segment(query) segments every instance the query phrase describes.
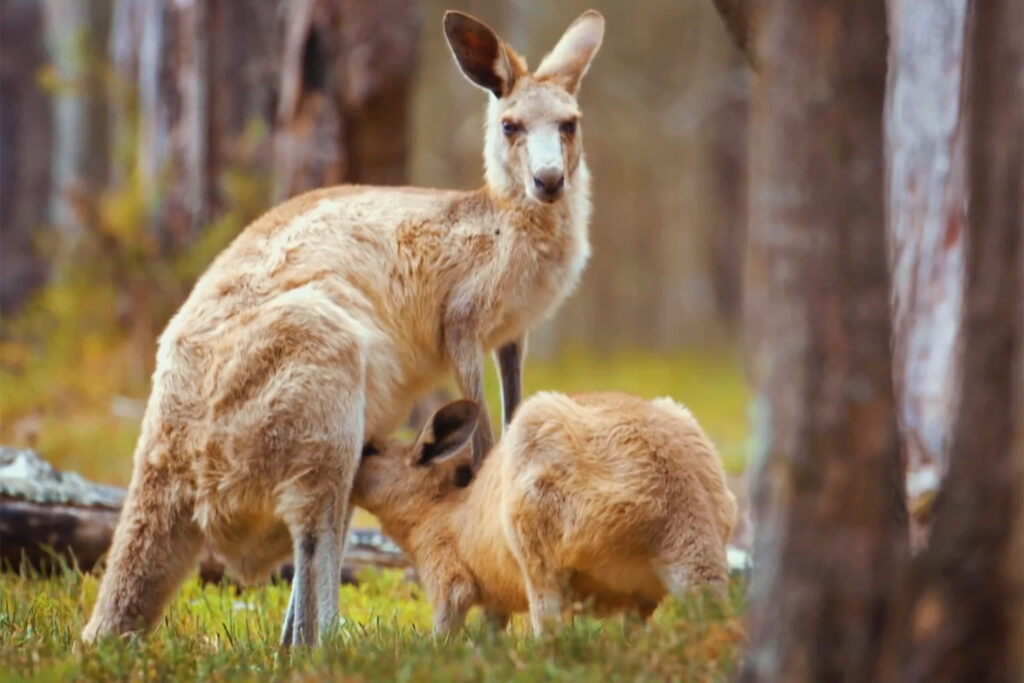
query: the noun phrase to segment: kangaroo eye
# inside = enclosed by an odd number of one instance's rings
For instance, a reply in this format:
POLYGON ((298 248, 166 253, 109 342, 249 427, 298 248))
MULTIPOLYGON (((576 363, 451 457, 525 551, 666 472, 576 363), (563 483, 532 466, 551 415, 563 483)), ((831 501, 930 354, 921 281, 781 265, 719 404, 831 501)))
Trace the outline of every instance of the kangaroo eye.
POLYGON ((577 127, 577 122, 574 120, 567 120, 560 124, 560 132, 566 135, 572 135, 576 133, 577 127))
POLYGON ((361 454, 363 458, 370 457, 374 456, 379 454, 379 449, 371 442, 364 445, 361 454))
POLYGON ((509 120, 502 121, 502 130, 506 136, 512 136, 523 131, 523 126, 516 122, 509 120))

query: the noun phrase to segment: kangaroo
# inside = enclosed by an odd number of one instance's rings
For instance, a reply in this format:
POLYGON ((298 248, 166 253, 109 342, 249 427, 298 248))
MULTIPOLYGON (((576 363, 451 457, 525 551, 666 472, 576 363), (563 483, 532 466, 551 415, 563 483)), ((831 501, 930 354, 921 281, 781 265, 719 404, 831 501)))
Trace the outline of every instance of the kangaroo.
POLYGON ((726 548, 737 518, 737 507, 713 445, 688 410, 669 399, 646 400, 618 393, 564 394, 540 393, 521 403, 504 436, 470 480, 471 456, 466 447, 478 421, 478 405, 463 399, 437 409, 412 444, 390 440, 368 444, 355 480, 352 501, 377 516, 384 530, 411 558, 434 608, 434 631, 443 635, 461 627, 469 607, 482 604, 488 619, 503 628, 511 614, 528 610, 535 634, 558 625, 568 598, 590 601, 598 615, 636 609, 645 619, 668 592, 679 596, 693 586, 704 585, 723 595, 728 577, 726 548))
MULTIPOLYGON (((152 389, 135 452, 133 475, 92 615, 82 634, 82 640, 151 629, 195 562, 205 542, 241 581, 261 580, 292 554, 295 573, 281 644, 314 644, 337 621, 341 562, 351 517, 350 491, 365 440, 392 433, 415 399, 453 373, 463 396, 484 404, 482 365, 485 352, 493 351, 500 371, 504 422, 513 414, 521 397, 521 368, 527 330, 558 307, 577 283, 589 255, 590 176, 583 155, 577 89, 603 39, 604 19, 590 10, 574 21, 535 72, 485 24, 458 11, 444 14, 444 30, 454 58, 468 80, 489 93, 484 148, 485 186, 475 191, 358 186, 318 189, 281 204, 252 223, 215 259, 160 337, 152 389)), ((494 441, 486 413, 480 414, 474 450, 478 462, 494 441)))

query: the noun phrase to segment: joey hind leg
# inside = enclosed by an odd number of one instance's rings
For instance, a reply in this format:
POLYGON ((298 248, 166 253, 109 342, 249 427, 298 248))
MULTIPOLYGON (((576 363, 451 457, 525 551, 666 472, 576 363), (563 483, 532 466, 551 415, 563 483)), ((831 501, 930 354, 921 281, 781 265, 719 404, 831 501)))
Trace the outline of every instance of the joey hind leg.
POLYGON ((433 631, 435 635, 442 636, 452 635, 463 627, 467 612, 474 603, 475 591, 473 581, 455 576, 446 578, 443 588, 431 585, 427 587, 434 608, 433 623, 433 631))
POLYGON ((520 567, 525 585, 531 622, 534 634, 538 636, 549 630, 558 631, 563 627, 563 608, 569 587, 567 570, 556 562, 553 546, 556 541, 551 537, 554 530, 564 528, 559 509, 544 497, 545 496, 504 500, 502 506, 502 525, 510 550, 520 567))
POLYGON ((549 630, 559 631, 563 625, 563 606, 567 583, 564 573, 553 563, 551 553, 521 528, 524 520, 520 519, 505 526, 510 548, 522 570, 527 595, 530 618, 534 634, 538 636, 549 630))
POLYGON ((168 486, 169 473, 154 466, 142 464, 142 471, 136 475, 119 519, 95 606, 90 619, 82 633, 82 640, 88 643, 106 635, 148 631, 156 625, 172 595, 195 567, 203 544, 202 532, 192 519, 193 499, 168 486))
POLYGON ((434 610, 433 621, 433 631, 435 635, 442 636, 447 636, 452 635, 462 628, 464 624, 467 610, 456 603, 444 602, 437 605, 434 610))
POLYGON ((707 589, 720 598, 728 596, 728 565, 725 547, 713 525, 698 528, 680 523, 674 526, 676 533, 667 538, 655 562, 655 569, 666 590, 676 598, 681 598, 694 589, 707 589))
POLYGON ((547 632, 559 632, 563 626, 563 600, 564 594, 563 583, 558 575, 545 569, 525 577, 531 624, 535 636, 540 636, 547 632))

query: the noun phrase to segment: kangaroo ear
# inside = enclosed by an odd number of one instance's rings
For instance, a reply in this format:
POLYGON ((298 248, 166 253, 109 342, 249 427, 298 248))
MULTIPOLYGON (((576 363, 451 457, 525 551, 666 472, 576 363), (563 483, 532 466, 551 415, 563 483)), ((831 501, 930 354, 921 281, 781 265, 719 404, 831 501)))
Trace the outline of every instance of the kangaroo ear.
POLYGON ((467 14, 449 10, 444 15, 444 30, 450 48, 455 59, 466 77, 474 84, 493 93, 499 99, 510 92, 515 82, 518 61, 510 55, 507 47, 497 34, 485 24, 467 14))
POLYGON ((573 95, 577 92, 580 82, 587 71, 603 40, 605 21, 602 15, 595 10, 587 10, 576 19, 566 30, 554 48, 542 61, 534 75, 539 80, 548 80, 556 82, 573 95))
POLYGON ((419 437, 413 452, 413 457, 416 464, 429 464, 443 461, 459 453, 468 443, 476 430, 481 410, 475 402, 468 400, 459 400, 447 404, 438 409, 428 420, 419 437))

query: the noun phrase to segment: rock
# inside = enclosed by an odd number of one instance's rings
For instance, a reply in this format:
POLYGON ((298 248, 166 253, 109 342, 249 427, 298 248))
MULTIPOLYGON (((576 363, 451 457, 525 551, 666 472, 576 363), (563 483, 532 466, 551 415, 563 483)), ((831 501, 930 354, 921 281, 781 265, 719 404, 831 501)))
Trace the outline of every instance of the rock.
POLYGON ((60 504, 87 507, 101 507, 120 509, 126 492, 121 488, 90 482, 73 472, 63 472, 56 470, 33 450, 0 446, 0 497, 46 504, 60 504))

